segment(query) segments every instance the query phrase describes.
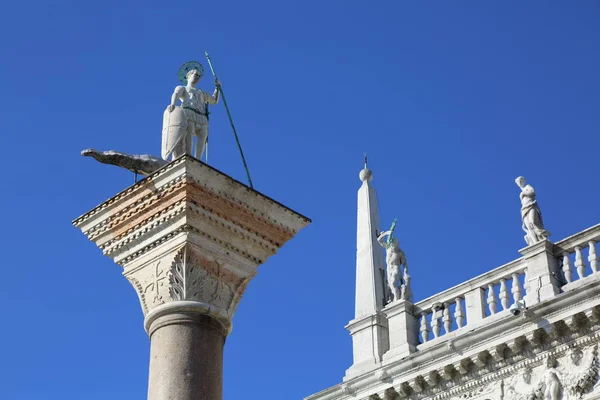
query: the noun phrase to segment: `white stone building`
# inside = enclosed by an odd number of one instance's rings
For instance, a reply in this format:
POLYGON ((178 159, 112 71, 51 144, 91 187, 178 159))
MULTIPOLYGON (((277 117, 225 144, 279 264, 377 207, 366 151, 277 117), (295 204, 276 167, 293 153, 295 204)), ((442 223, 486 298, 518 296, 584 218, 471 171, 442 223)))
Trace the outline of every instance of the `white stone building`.
POLYGON ((598 350, 600 339, 600 278, 596 245, 600 238, 600 224, 553 243, 546 239, 522 249, 520 258, 421 301, 412 304, 410 298, 389 302, 383 250, 376 238, 380 231, 376 193, 370 182, 373 173, 365 168, 360 175, 362 185, 358 193, 356 292, 355 318, 346 326, 352 336, 353 364, 346 372, 342 382, 311 396, 305 400, 368 400, 425 399, 521 400, 600 399, 600 364, 598 350))

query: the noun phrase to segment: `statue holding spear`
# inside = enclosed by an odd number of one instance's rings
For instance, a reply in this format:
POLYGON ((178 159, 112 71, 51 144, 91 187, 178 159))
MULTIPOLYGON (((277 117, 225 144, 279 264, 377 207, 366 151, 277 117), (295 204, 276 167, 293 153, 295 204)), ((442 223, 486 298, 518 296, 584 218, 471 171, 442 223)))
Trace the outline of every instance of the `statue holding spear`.
POLYGON ((377 239, 381 246, 386 249, 387 282, 393 297, 392 302, 401 299, 411 301, 410 285, 410 276, 408 273, 408 268, 405 254, 400 248, 398 238, 392 237, 398 220, 394 220, 390 230, 380 233, 377 239), (401 272, 400 267, 404 265, 404 274, 400 280, 401 272))
POLYGON ((204 72, 202 65, 194 60, 184 64, 179 70, 178 74, 179 80, 186 86, 177 86, 163 115, 163 132, 161 154, 162 158, 167 161, 170 156, 174 159, 184 154, 192 154, 193 136, 196 136, 196 145, 194 157, 201 159, 208 136, 208 104, 218 104, 221 83, 215 78, 215 89, 212 96, 196 87, 204 72), (177 100, 181 100, 181 106, 176 106, 177 100))
POLYGON ((211 95, 195 87, 205 71, 199 62, 191 61, 184 64, 178 72, 179 80, 187 86, 177 86, 171 98, 171 102, 165 111, 163 117, 163 130, 161 155, 164 160, 174 159, 184 154, 192 154, 193 136, 196 136, 196 147, 193 153, 196 158, 200 159, 207 145, 208 139, 208 104, 217 104, 221 96, 226 110, 244 166, 250 187, 253 186, 249 171, 233 121, 230 111, 223 92, 222 86, 216 74, 208 52, 204 52, 215 81, 214 94, 211 95), (181 100, 181 106, 176 106, 177 100, 181 100))
POLYGON ((215 88, 212 95, 196 87, 203 75, 204 69, 200 63, 196 61, 187 62, 178 70, 178 79, 186 86, 177 86, 172 94, 170 103, 164 111, 162 137, 161 158, 150 154, 129 154, 110 150, 104 152, 93 149, 82 150, 82 155, 93 157, 99 162, 118 166, 133 171, 137 182, 137 174, 148 175, 167 164, 171 160, 186 154, 192 155, 200 160, 206 149, 206 163, 208 159, 208 104, 217 104, 222 97, 248 179, 249 186, 253 188, 251 177, 221 84, 217 77, 209 54, 205 52, 208 63, 214 78, 215 88), (196 135, 196 147, 193 149, 193 139, 196 135), (177 105, 178 100, 182 103, 177 105))

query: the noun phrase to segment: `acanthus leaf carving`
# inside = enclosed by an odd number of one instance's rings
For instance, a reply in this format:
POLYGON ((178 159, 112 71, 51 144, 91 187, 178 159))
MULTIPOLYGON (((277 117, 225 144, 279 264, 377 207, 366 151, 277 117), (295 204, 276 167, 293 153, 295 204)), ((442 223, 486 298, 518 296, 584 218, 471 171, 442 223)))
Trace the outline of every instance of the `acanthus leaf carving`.
POLYGON ((247 275, 239 270, 229 268, 226 260, 217 259, 215 255, 201 250, 190 244, 186 244, 166 254, 162 255, 160 259, 151 261, 124 274, 136 290, 145 316, 159 305, 175 301, 191 301, 198 302, 210 307, 222 317, 229 319, 234 315, 236 309, 247 286, 254 274, 247 275))
POLYGON ((170 286, 169 293, 172 300, 194 300, 205 288, 207 271, 192 263, 192 256, 187 254, 187 250, 185 247, 178 251, 172 264, 169 279, 170 286))
POLYGON ((226 269, 223 263, 216 260, 210 260, 196 254, 194 250, 185 246, 178 251, 171 266, 169 278, 170 287, 169 291, 171 300, 178 301, 184 300, 189 301, 199 301, 216 307, 228 315, 232 316, 244 290, 251 277, 244 279, 236 276, 230 271, 226 269))

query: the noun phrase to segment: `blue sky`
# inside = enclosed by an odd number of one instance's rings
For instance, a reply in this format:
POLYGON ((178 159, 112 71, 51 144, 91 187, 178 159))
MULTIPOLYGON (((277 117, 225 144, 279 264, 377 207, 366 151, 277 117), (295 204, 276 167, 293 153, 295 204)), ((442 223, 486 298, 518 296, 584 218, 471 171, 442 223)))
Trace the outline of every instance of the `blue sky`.
MULTIPOLYGON (((353 318, 356 199, 363 151, 368 153, 379 198, 383 227, 398 217, 397 234, 411 266, 416 301, 518 257, 524 245, 515 177, 523 174, 536 189, 546 224, 555 241, 599 222, 598 152, 600 148, 600 26, 600 4, 596 1, 449 1, 443 2, 389 1, 287 1, 261 0, 204 2, 104 1, 5 2, 0 13, 0 115, 2 119, 3 185, 0 208, 3 212, 2 255, 3 284, 0 293, 2 312, 0 379, 3 400, 142 399, 146 394, 149 345, 137 297, 118 267, 72 226, 70 221, 132 183, 132 174, 78 155, 83 148, 159 154, 162 113, 177 83, 176 71, 185 60, 203 60, 203 50, 209 50, 225 89, 257 190, 312 218, 313 223, 263 266, 241 302, 225 349, 224 398, 298 399, 339 382, 351 360, 351 341, 343 326, 353 318)), ((211 111, 211 165, 241 180, 246 179, 222 103, 211 111)), ((208 74, 199 86, 211 89, 208 74)))

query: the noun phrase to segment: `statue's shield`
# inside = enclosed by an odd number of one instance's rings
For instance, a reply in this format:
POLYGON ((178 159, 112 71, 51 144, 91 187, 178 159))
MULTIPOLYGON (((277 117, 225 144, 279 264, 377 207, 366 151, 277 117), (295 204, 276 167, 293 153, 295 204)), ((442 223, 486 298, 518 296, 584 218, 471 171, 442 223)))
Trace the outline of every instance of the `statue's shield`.
POLYGON ((177 106, 170 113, 167 107, 163 115, 162 143, 161 152, 162 159, 168 160, 175 147, 183 138, 186 133, 187 123, 187 119, 182 108, 177 106))

